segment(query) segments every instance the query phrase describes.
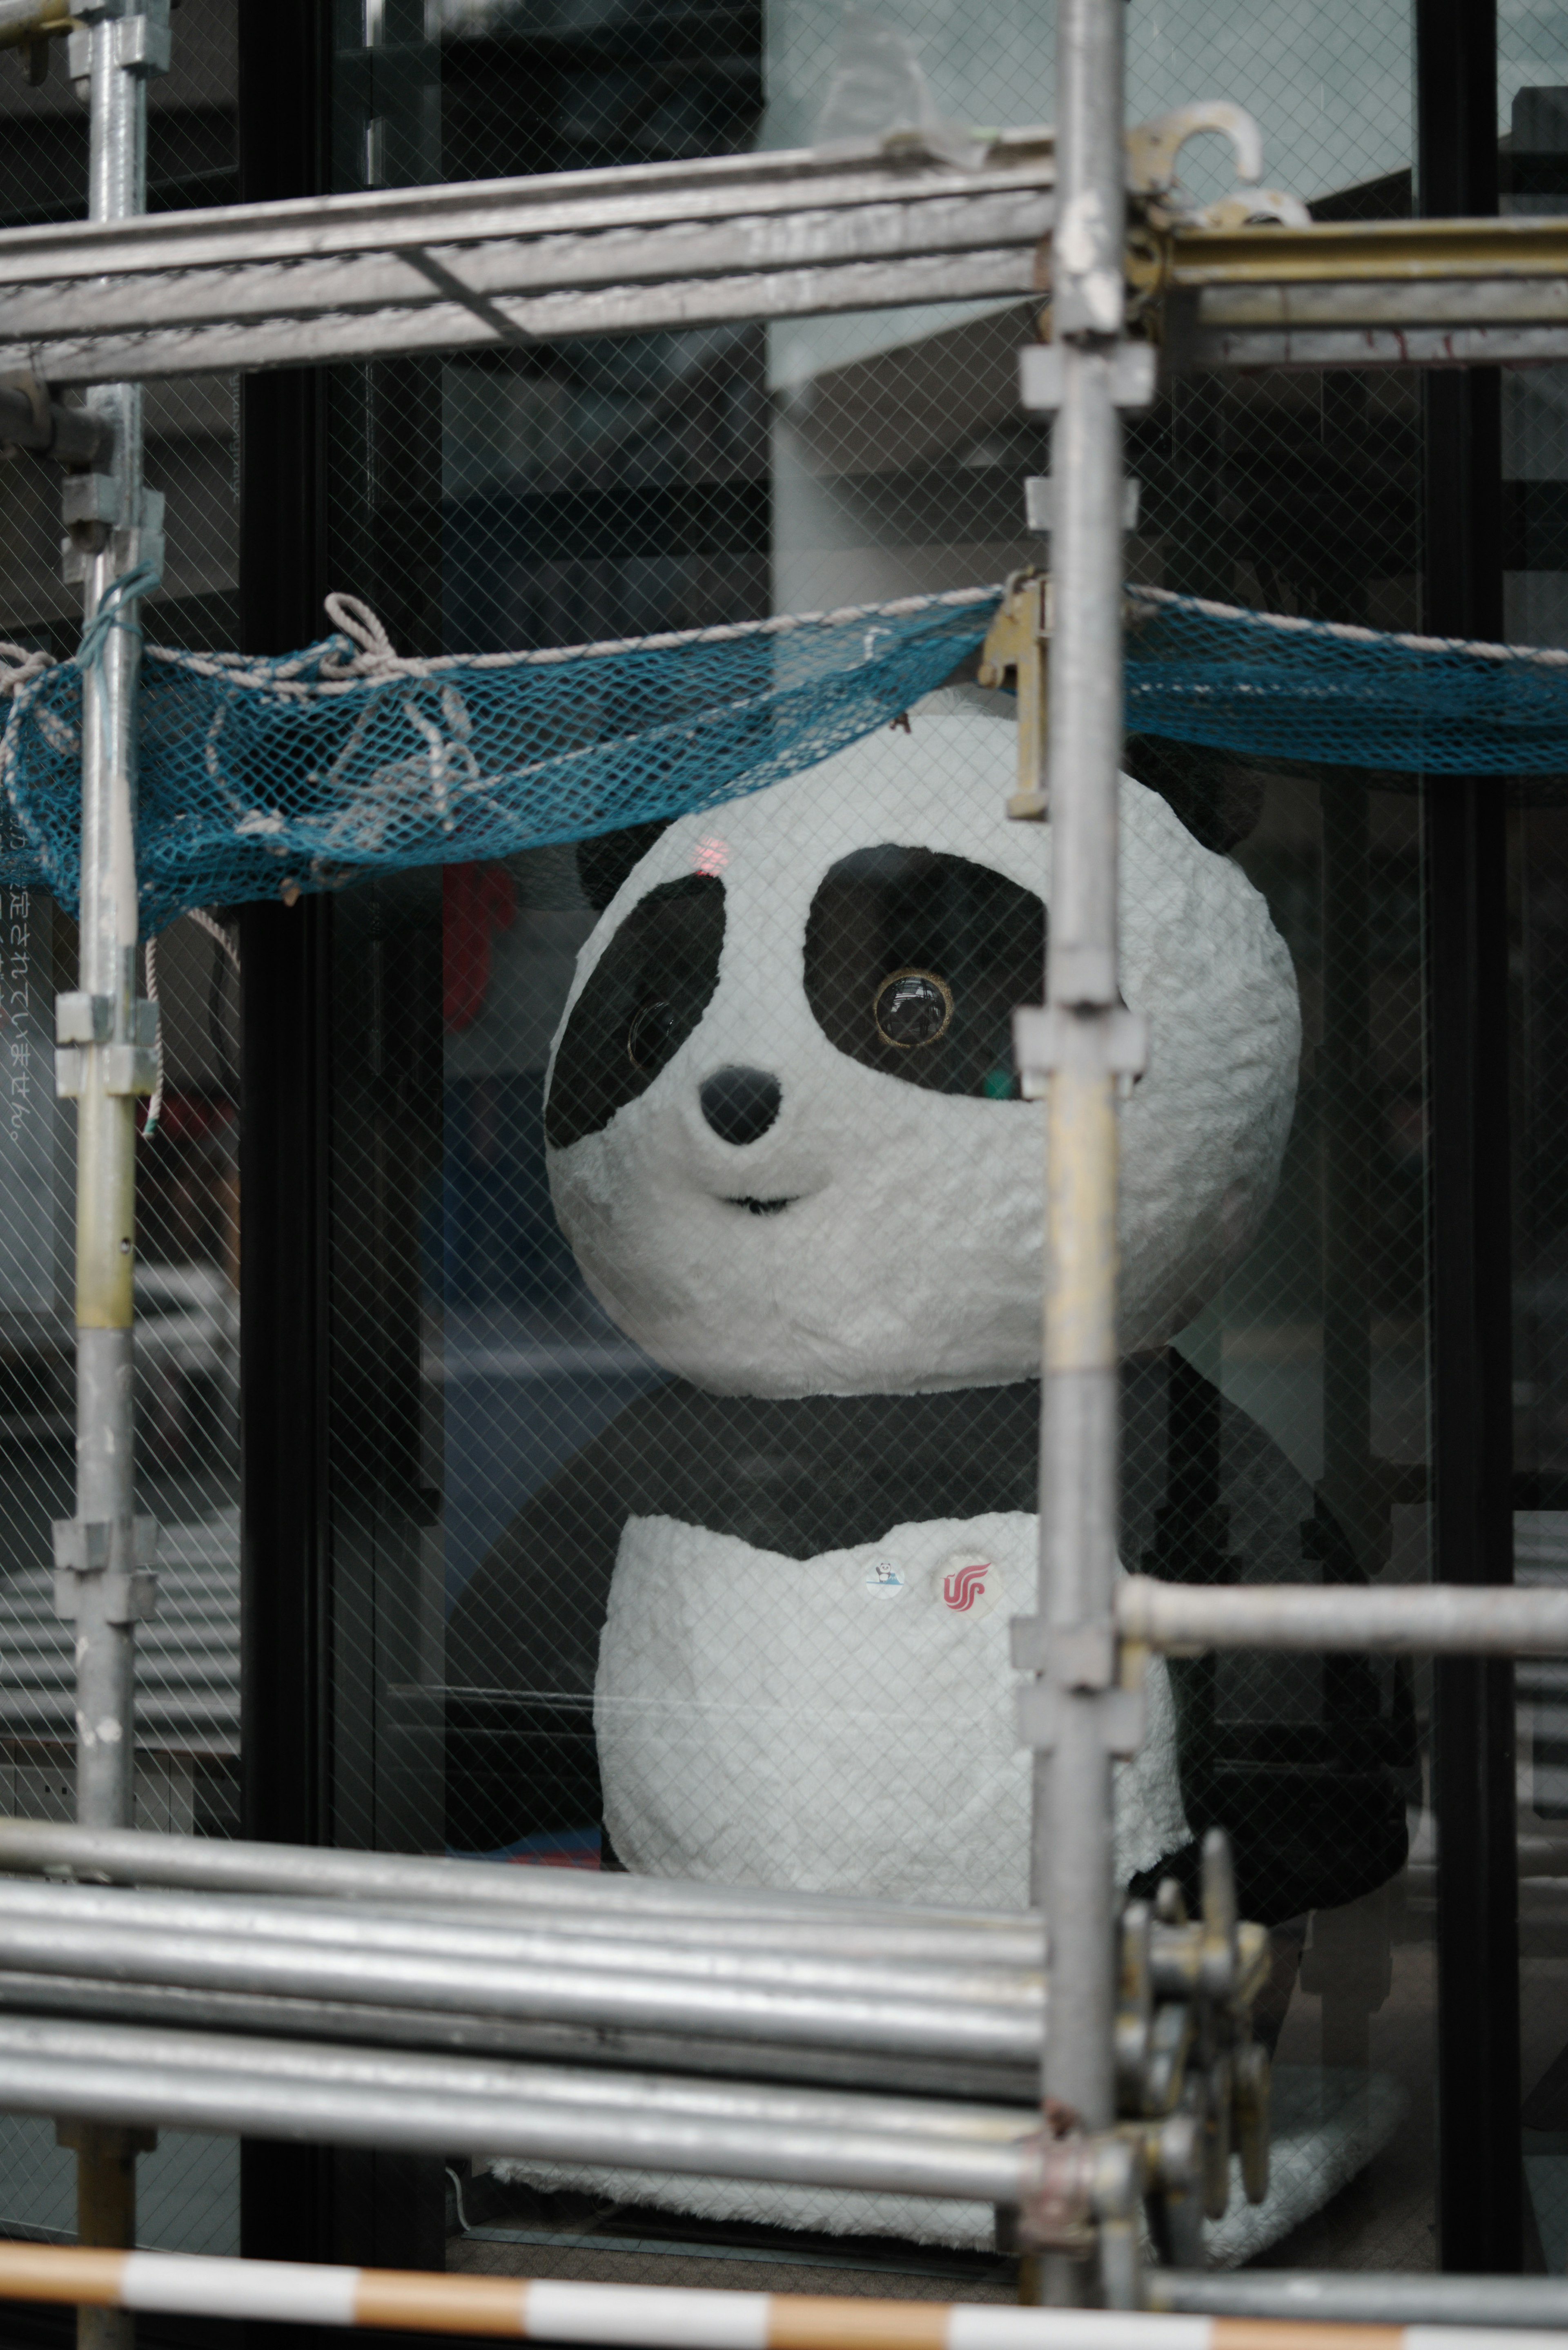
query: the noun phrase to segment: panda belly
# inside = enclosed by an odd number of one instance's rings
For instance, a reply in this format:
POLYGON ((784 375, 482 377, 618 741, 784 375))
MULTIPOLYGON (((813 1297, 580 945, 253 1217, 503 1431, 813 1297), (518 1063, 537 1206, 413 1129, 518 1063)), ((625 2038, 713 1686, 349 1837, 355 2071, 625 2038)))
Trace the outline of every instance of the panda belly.
MULTIPOLYGON (((631 1517, 622 1534, 600 1646, 595 1714, 607 1830, 619 1860, 636 1873, 836 1892, 901 1901, 1018 1909, 1027 1906, 1030 1766, 1016 1740, 1008 1622, 1033 1608, 1038 1521, 1021 1512, 898 1525, 877 1542, 800 1560, 666 1516, 631 1517)), ((1146 1684, 1147 1728, 1140 1755, 1116 1770, 1116 1870, 1121 1881, 1188 1842, 1177 1781, 1172 1695, 1163 1664, 1154 1661, 1146 1684)))

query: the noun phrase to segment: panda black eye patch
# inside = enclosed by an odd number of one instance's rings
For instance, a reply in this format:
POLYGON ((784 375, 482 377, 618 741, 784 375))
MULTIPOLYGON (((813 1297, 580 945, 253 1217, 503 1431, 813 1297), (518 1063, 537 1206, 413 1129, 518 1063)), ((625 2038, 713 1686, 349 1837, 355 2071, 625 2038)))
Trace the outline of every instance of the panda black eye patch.
POLYGON ((555 1063, 545 1113, 545 1140, 557 1150, 603 1128, 618 1109, 647 1090, 700 1023, 716 986, 725 929, 724 885, 716 876, 694 875, 657 886, 637 902, 611 939, 572 1011, 555 1063))
POLYGON ((1011 1017, 1015 1006, 1043 1001, 1047 910, 1041 898, 980 863, 925 848, 888 844, 857 851, 832 866, 816 890, 808 918, 805 946, 805 986, 810 1010, 833 1046, 863 1064, 928 1089, 998 1100, 1019 1097, 1012 1055, 1011 1017))

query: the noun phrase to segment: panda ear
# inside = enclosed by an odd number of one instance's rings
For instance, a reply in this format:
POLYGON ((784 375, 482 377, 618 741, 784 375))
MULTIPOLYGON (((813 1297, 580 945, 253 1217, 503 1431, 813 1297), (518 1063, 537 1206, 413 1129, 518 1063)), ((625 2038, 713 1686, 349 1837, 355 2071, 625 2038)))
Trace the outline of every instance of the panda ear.
POLYGON ((633 826, 577 842, 576 855, 580 887, 590 907, 598 911, 607 907, 633 869, 673 819, 666 819, 633 826))

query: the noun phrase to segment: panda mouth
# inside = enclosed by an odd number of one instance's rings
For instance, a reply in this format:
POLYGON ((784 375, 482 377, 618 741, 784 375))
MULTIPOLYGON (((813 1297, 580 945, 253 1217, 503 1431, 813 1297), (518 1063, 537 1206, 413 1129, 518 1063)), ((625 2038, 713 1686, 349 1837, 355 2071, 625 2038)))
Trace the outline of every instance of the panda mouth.
POLYGON ((743 1209, 752 1214, 760 1216, 779 1214, 794 1202, 794 1195, 773 1198, 765 1198, 746 1195, 727 1198, 725 1203, 743 1209))

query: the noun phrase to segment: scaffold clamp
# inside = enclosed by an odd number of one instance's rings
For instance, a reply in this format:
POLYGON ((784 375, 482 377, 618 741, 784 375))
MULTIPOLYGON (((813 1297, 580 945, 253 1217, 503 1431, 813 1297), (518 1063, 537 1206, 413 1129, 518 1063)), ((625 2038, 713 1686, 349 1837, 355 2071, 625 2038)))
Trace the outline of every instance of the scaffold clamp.
MULTIPOLYGON (((150 78, 169 72, 171 62, 171 0, 145 0, 136 14, 109 17, 109 28, 112 44, 112 64, 116 69, 150 78)), ((107 16, 107 8, 92 0, 78 0, 72 12, 80 24, 67 36, 67 69, 74 82, 90 84, 94 21, 107 16)))
POLYGON ((80 1098, 87 1090, 93 1064, 101 1071, 101 1090, 112 1097, 151 1095, 156 1088, 158 1077, 158 1007, 154 1002, 138 999, 133 1007, 131 1038, 115 1039, 113 998, 72 991, 57 997, 56 1094, 58 1099, 80 1098))
POLYGON ((1068 1690, 1044 1677, 1025 1681, 1017 1693, 1017 1721, 1020 1744, 1038 1753, 1054 1752, 1060 1740, 1064 1704, 1093 1704, 1098 1732, 1106 1752, 1121 1760, 1136 1755, 1144 1741, 1145 1719, 1142 1691, 1132 1688, 1113 1688, 1090 1691, 1068 1690))
POLYGON ((62 504, 66 531, 62 543, 62 576, 68 584, 85 581, 93 556, 113 542, 117 574, 121 577, 143 565, 161 581, 165 554, 163 493, 144 486, 130 513, 119 474, 93 472, 68 474, 63 488, 62 504))
MULTIPOLYGON (((1111 366, 1111 400, 1118 410, 1144 413, 1154 405, 1158 385, 1158 353, 1153 343, 1120 338, 1105 351, 1111 366)), ((1020 395, 1022 407, 1030 413, 1054 412, 1063 405, 1064 371, 1063 346, 1056 343, 1026 345, 1020 352, 1020 395)))
POLYGON ((113 1527, 106 1521, 60 1520, 53 1523, 55 1615, 64 1622, 77 1621, 80 1612, 81 1582, 88 1577, 99 1578, 103 1620, 114 1625, 151 1621, 157 1612, 157 1577, 155 1570, 159 1527, 151 1516, 139 1516, 131 1522, 132 1565, 129 1570, 111 1570, 113 1527))
POLYGON ((1146 1017, 1125 1007, 1087 1007, 1086 1015, 1059 1005, 1018 1007, 1013 1014, 1014 1058, 1024 1098, 1043 1098, 1052 1074, 1066 1066, 1083 1067, 1089 1060, 1123 1083, 1125 1091, 1146 1071, 1148 1055, 1148 1031, 1146 1017))

